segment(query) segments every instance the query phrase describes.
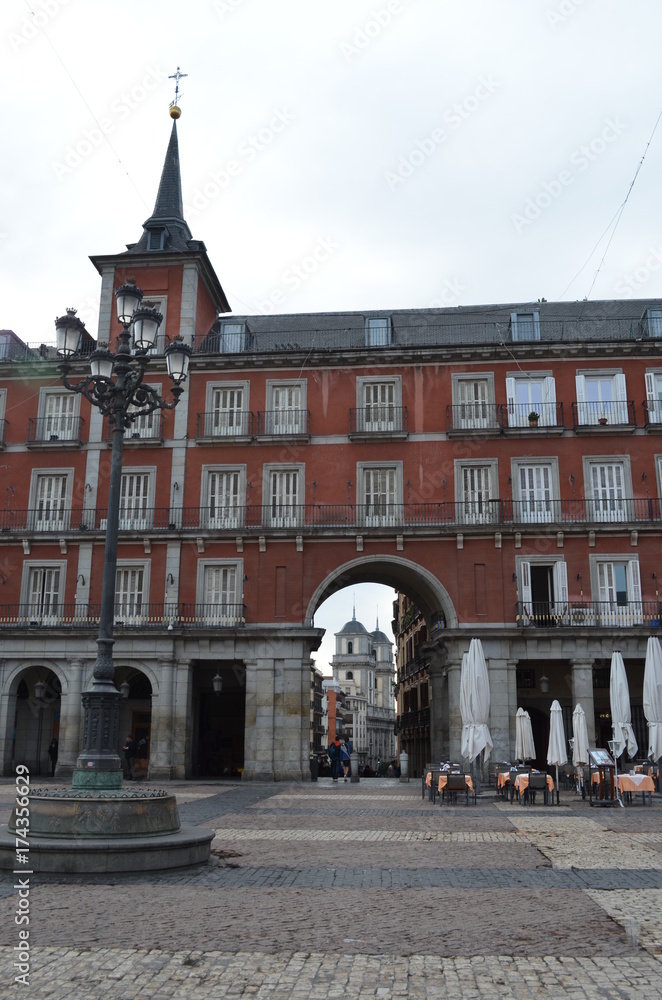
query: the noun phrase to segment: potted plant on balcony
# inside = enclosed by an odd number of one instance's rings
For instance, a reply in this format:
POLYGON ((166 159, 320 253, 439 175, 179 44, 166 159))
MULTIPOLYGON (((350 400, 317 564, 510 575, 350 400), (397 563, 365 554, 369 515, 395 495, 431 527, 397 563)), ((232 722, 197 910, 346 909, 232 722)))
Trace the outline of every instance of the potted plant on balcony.
POLYGON ((598 418, 598 423, 603 426, 608 424, 608 419, 606 415, 605 414, 601 414, 598 418))
POLYGON ((529 426, 534 427, 538 426, 539 418, 540 414, 532 410, 528 415, 529 426))

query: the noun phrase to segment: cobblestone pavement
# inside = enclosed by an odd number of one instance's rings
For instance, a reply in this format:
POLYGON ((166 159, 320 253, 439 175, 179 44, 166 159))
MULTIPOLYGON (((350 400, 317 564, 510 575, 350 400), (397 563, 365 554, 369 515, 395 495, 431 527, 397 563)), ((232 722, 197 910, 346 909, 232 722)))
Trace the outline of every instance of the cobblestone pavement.
MULTIPOLYGON (((189 870, 112 876, 30 876, 30 986, 14 983, 19 926, 13 921, 20 900, 13 876, 0 877, 0 996, 122 1000, 256 997, 260 1000, 386 997, 422 998, 662 998, 662 871, 658 870, 662 843, 662 798, 654 797, 652 807, 593 808, 570 792, 561 795, 561 807, 509 805, 485 788, 476 806, 432 804, 421 798, 420 783, 373 779, 334 786, 325 779, 304 786, 271 784, 173 783, 183 824, 214 828, 212 863, 189 870)), ((0 822, 6 822, 13 800, 13 781, 0 780, 0 822)))

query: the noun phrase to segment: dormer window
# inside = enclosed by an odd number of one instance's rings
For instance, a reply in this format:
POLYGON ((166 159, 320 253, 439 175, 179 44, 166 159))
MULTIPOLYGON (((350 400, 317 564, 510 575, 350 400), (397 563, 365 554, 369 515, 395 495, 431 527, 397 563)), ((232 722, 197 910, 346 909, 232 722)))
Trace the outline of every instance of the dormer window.
POLYGON ((148 230, 148 234, 147 247, 148 251, 155 251, 165 249, 166 230, 165 227, 157 227, 152 229, 148 230))
POLYGON ((391 344, 392 336, 392 329, 390 317, 382 317, 376 318, 366 318, 365 323, 366 346, 371 347, 387 346, 391 344))
POLYGON ((239 353, 246 349, 246 324, 242 322, 221 322, 220 326, 219 343, 219 353, 239 353))
POLYGON ((662 309, 647 309, 644 319, 648 336, 652 338, 662 338, 662 309))
POLYGON ((534 310, 530 312, 511 312, 511 327, 512 339, 514 342, 525 341, 535 341, 540 340, 540 323, 538 310, 534 310))

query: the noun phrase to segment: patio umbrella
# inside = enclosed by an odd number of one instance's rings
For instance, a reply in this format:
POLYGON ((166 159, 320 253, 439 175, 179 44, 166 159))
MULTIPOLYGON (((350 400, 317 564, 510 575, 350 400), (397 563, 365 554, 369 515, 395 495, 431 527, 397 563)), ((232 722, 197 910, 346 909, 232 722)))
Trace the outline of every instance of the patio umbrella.
POLYGON ((643 707, 649 730, 649 744, 648 755, 655 763, 662 755, 662 647, 658 638, 651 636, 648 640, 643 683, 643 707))
POLYGON ((614 748, 614 755, 617 759, 627 747, 627 755, 631 758, 635 756, 638 746, 631 723, 631 713, 628 683, 621 651, 614 651, 612 655, 610 677, 610 701, 614 748))
POLYGON ((550 711, 550 730, 548 748, 547 761, 548 765, 556 765, 556 779, 557 805, 559 802, 559 765, 564 765, 567 761, 566 744, 561 706, 557 699, 552 704, 550 711))
POLYGON ((490 706, 490 691, 488 674, 482 645, 479 639, 472 639, 468 653, 464 654, 462 664, 460 694, 460 707, 463 726, 462 730, 461 753, 464 758, 472 761, 484 750, 484 761, 488 761, 493 744, 488 725, 490 706))
MULTIPOLYGON (((585 713, 583 707, 578 703, 573 713, 573 764, 575 768, 582 767, 588 764, 588 734, 585 713)), ((580 779, 583 799, 585 796, 583 781, 583 771, 580 779)))
POLYGON ((516 759, 524 761, 535 758, 536 754, 529 713, 522 708, 519 708, 516 717, 516 740, 515 755, 516 759))

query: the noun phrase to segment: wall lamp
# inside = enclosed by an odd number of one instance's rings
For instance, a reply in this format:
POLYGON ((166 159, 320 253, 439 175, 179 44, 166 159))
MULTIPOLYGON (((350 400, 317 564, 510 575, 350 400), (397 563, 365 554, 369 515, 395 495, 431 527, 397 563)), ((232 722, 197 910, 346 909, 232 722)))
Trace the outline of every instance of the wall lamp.
POLYGON ((120 685, 120 692, 123 699, 128 699, 130 692, 130 685, 127 680, 120 685))
POLYGON ((77 584, 79 583, 83 586, 85 586, 85 578, 83 574, 79 574, 77 578, 77 584))
POLYGON ((167 584, 174 584, 174 577, 172 573, 168 573, 166 580, 167 584))
POLYGON ((223 682, 220 673, 217 671, 216 675, 212 678, 213 691, 216 696, 220 696, 222 689, 223 682))

